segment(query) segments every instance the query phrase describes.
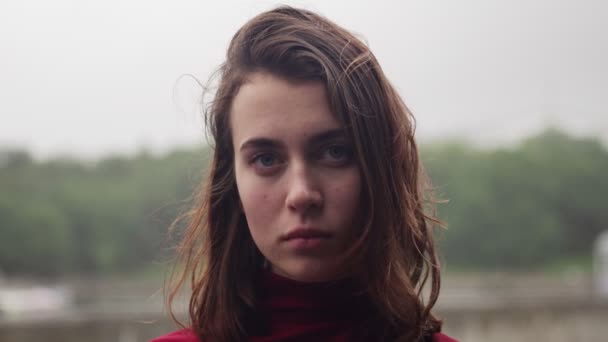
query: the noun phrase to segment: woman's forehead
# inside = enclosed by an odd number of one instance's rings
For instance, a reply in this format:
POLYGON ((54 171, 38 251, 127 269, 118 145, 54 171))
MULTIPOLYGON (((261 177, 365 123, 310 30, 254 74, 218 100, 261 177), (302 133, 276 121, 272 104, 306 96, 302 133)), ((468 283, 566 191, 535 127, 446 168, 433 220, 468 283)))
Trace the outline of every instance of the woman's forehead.
POLYGON ((244 141, 254 138, 284 139, 291 138, 307 139, 330 130, 334 131, 342 129, 342 125, 332 112, 328 102, 324 84, 320 82, 291 82, 281 78, 266 74, 259 74, 250 76, 250 81, 242 86, 234 99, 231 112, 231 128, 236 148, 244 141))

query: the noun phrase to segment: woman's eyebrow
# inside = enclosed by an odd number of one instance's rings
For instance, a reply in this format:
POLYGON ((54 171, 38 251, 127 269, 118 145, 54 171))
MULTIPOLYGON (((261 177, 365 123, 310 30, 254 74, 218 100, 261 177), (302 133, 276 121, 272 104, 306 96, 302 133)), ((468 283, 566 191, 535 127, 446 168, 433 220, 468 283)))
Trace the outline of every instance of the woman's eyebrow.
POLYGON ((253 138, 246 140, 242 145, 241 143, 240 149, 241 151, 246 149, 255 148, 278 148, 284 145, 280 142, 280 141, 268 138, 258 137, 257 138, 253 138))
MULTIPOLYGON (((247 149, 260 148, 280 148, 284 147, 284 143, 279 140, 269 138, 261 137, 255 137, 249 139, 242 143, 239 149, 242 151, 247 149)), ((337 128, 319 132, 314 134, 308 139, 307 138, 307 143, 312 145, 317 144, 321 144, 327 141, 335 139, 344 138, 346 135, 342 128, 337 128)))
POLYGON ((311 144, 319 144, 328 141, 336 139, 341 139, 346 137, 346 135, 345 131, 341 128, 335 128, 337 129, 332 129, 320 132, 313 135, 307 140, 311 144))

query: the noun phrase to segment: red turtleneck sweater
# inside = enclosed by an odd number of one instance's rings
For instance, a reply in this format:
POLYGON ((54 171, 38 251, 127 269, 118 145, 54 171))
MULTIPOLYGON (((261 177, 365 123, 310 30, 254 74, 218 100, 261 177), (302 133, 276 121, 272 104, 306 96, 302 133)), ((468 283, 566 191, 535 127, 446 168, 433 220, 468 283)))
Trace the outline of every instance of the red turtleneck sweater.
MULTIPOLYGON (((283 341, 298 342, 319 341, 342 342, 351 341, 357 338, 357 327, 366 324, 364 306, 348 282, 320 283, 306 283, 295 281, 269 272, 264 275, 263 282, 262 309, 267 313, 269 328, 269 334, 264 336, 252 336, 248 339, 252 342, 276 342, 283 341)), ((190 330, 180 330, 152 340, 151 342, 201 342, 190 330)), ((440 333, 433 335, 433 342, 455 342, 457 341, 440 333)))

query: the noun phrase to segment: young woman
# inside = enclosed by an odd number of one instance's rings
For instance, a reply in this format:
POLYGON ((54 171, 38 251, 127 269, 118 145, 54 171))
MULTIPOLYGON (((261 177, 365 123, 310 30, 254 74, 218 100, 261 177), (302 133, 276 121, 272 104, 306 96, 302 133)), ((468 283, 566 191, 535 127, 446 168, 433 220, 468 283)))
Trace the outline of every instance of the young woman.
POLYGON ((187 328, 153 340, 157 342, 266 341, 455 341, 440 333, 441 322, 430 312, 438 296, 440 280, 439 267, 432 236, 432 225, 438 222, 429 212, 431 205, 414 138, 413 117, 385 76, 369 48, 346 30, 311 11, 282 7, 258 15, 243 26, 232 39, 225 62, 221 68, 219 86, 207 114, 207 123, 215 143, 210 171, 179 247, 182 269, 169 296, 169 303, 187 281, 191 288, 189 311, 190 323, 187 328), (426 283, 428 298, 421 294, 426 283))

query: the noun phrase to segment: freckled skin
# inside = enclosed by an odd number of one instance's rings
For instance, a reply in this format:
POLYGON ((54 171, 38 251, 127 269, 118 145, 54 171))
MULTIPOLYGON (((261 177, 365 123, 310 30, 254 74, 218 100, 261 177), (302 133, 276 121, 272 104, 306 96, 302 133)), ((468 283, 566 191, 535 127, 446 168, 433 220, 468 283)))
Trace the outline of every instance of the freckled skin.
POLYGON ((343 128, 330 110, 324 85, 319 82, 290 82, 265 73, 254 73, 240 89, 232 103, 231 126, 235 151, 235 174, 239 195, 251 234, 256 245, 269 262, 273 272, 299 281, 324 281, 336 278, 343 266, 343 257, 352 240, 353 233, 360 223, 356 218, 360 205, 361 180, 360 171, 352 154, 347 153, 350 143, 345 137, 318 147, 313 141, 315 137, 328 130, 339 130, 343 128), (312 227, 332 234, 320 247, 308 250, 296 250, 280 238, 297 227, 312 227), (256 138, 270 139, 280 148, 250 147, 246 143, 256 138))

